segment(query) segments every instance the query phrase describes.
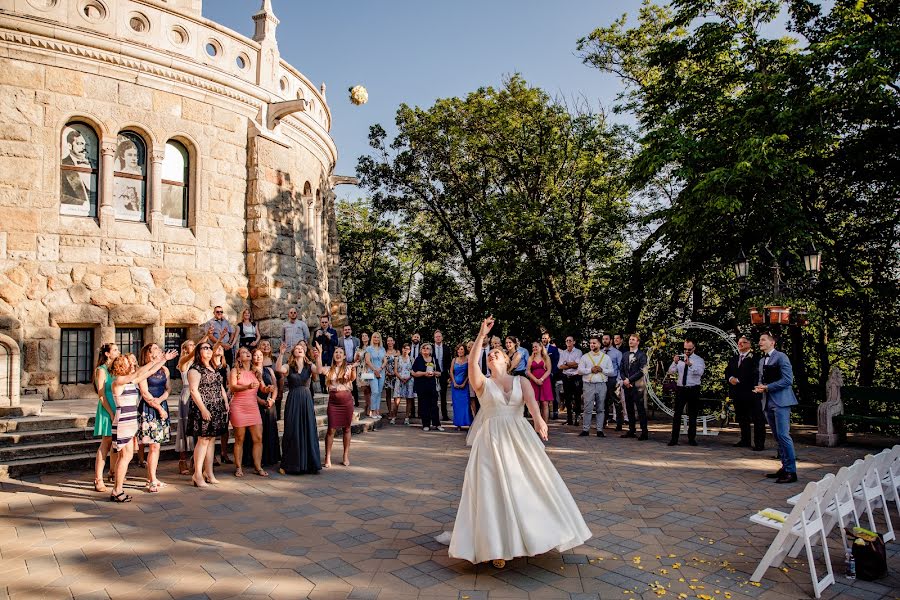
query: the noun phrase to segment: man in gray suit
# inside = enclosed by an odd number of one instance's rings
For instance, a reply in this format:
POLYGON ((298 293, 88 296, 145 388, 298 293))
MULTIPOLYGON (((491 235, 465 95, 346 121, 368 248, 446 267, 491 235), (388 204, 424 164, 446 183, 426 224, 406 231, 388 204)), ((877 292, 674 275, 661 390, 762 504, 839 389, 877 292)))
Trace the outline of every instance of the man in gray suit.
POLYGON ((778 444, 779 454, 783 467, 778 471, 765 476, 775 479, 778 484, 792 483, 797 481, 795 449, 790 434, 790 418, 791 406, 799 404, 792 390, 793 378, 792 366, 786 354, 775 349, 775 337, 769 332, 762 334, 759 341, 759 347, 762 353, 759 359, 759 383, 753 391, 762 395, 768 423, 778 444))

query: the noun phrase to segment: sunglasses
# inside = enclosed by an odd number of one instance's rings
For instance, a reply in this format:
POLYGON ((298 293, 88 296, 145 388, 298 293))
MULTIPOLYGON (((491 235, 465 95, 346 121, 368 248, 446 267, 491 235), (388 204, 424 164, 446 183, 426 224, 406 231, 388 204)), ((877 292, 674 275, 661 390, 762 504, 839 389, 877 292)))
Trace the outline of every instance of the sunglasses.
POLYGON ((200 350, 211 350, 212 348, 211 346, 207 345, 201 345, 200 348, 200 350))

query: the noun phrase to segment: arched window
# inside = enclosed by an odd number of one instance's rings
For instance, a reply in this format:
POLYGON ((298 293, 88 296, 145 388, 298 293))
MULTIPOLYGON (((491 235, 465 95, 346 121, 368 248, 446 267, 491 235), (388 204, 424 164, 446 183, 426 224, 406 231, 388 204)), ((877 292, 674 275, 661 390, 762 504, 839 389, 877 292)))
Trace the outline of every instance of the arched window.
POLYGON ((114 162, 114 185, 113 189, 115 210, 115 217, 119 220, 144 222, 146 217, 146 177, 147 159, 146 144, 140 135, 131 131, 123 131, 118 134, 117 147, 114 162))
POLYGON ((180 141, 170 140, 166 143, 162 169, 162 212, 165 224, 175 226, 188 227, 189 223, 190 185, 190 167, 188 150, 180 141))
POLYGON ((320 208, 320 242, 323 253, 327 252, 328 242, 328 230, 327 213, 324 204, 320 208))
POLYGON ((305 233, 306 231, 305 241, 310 248, 314 245, 313 239, 314 231, 314 199, 311 185, 309 181, 304 182, 302 201, 305 207, 306 212, 305 233))
POLYGON ((324 214, 322 203, 322 196, 321 191, 317 189, 316 192, 316 198, 315 205, 319 218, 315 222, 315 246, 317 250, 323 250, 322 240, 323 242, 323 224, 322 217, 324 214))
POLYGON ((99 150, 98 136, 92 127, 82 122, 74 121, 66 124, 62 131, 61 140, 61 159, 60 163, 61 177, 60 200, 60 214, 67 215, 97 217, 98 195, 99 150))

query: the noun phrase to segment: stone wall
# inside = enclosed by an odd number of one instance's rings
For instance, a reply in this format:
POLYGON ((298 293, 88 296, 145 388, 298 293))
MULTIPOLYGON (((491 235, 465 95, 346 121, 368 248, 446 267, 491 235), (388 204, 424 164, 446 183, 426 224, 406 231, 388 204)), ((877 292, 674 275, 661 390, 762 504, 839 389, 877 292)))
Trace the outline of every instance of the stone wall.
MULTIPOLYGON (((22 345, 22 387, 42 389, 50 399, 92 394, 87 385, 59 385, 61 328, 93 327, 95 346, 113 340, 118 327, 143 327, 145 342, 163 343, 165 327, 187 327, 195 336, 197 324, 210 318, 213 305, 222 304, 232 323, 251 301, 266 335, 277 336, 288 305, 296 305, 313 324, 319 311, 333 306, 330 291, 338 293, 333 210, 328 179, 335 161, 329 138, 320 123, 331 119, 320 107, 315 122, 291 117, 276 131, 261 131, 269 95, 241 81, 217 94, 200 78, 152 76, 144 63, 122 60, 112 65, 96 59, 89 50, 39 45, 18 33, 0 40, 0 330, 22 345), (74 119, 94 127, 101 147, 99 208, 97 218, 60 215, 60 138, 63 127, 74 119), (147 220, 139 223, 116 220, 112 200, 112 157, 120 130, 137 131, 147 144, 147 220), (165 225, 160 212, 161 165, 167 139, 182 142, 190 153, 191 208, 188 228, 165 225), (318 203, 310 213, 303 185, 307 180, 318 203)), ((0 35, 5 24, 0 10, 0 35)))

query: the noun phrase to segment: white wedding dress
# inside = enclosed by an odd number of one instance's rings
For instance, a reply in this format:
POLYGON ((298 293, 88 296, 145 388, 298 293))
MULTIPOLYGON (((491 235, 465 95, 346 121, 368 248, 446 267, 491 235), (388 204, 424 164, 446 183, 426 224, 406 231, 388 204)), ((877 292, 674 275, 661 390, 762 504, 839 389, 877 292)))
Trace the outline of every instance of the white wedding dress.
POLYGON ((497 384, 487 378, 479 398, 481 407, 466 439, 471 448, 454 528, 449 541, 449 556, 477 563, 493 560, 538 555, 555 548, 560 552, 579 546, 592 536, 571 494, 547 455, 543 445, 530 423, 523 416, 523 397, 520 377, 514 377, 512 392, 508 398, 497 384))

